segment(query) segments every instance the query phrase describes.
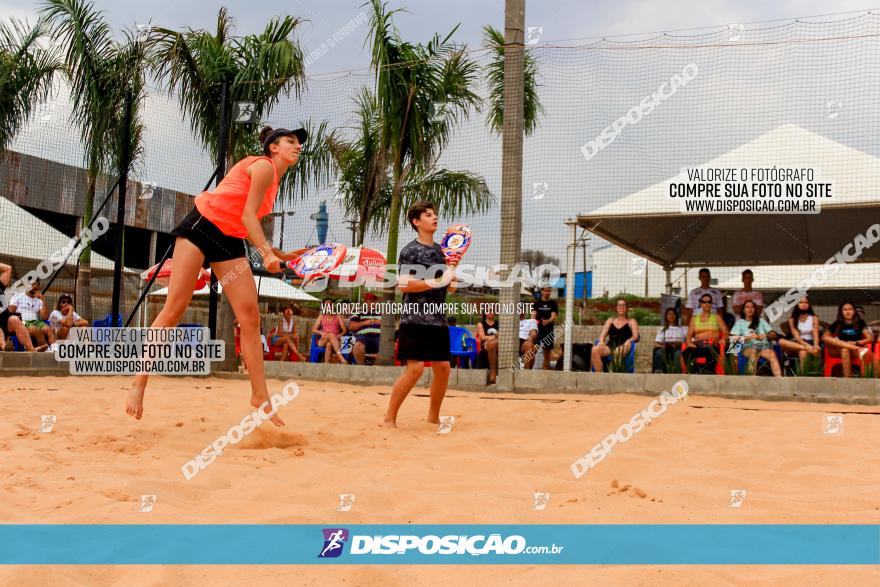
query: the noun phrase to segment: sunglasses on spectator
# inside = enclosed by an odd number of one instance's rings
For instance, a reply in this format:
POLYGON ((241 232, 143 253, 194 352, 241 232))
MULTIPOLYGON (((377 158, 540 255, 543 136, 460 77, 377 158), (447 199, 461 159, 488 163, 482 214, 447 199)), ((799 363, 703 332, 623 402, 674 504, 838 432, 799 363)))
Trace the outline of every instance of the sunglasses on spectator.
POLYGON ((703 304, 711 304, 712 302, 712 300, 700 300, 700 303, 703 304))

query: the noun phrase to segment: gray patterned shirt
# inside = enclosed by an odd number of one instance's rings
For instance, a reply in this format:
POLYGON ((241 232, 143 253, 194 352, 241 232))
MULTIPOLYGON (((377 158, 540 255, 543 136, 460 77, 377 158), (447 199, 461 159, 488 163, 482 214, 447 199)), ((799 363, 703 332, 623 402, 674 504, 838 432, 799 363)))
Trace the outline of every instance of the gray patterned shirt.
MULTIPOLYGON (((447 326, 445 313, 437 311, 446 299, 447 287, 441 288, 433 288, 423 292, 403 294, 404 311, 401 316, 400 324, 447 326), (419 304, 415 311, 408 304, 419 304), (434 305, 433 311, 429 306, 434 305)), ((446 259, 439 244, 433 243, 429 246, 422 244, 416 239, 407 244, 401 251, 399 258, 399 275, 407 275, 406 266, 420 266, 426 270, 433 266, 446 264, 446 259)), ((421 279, 431 279, 438 278, 442 275, 442 271, 437 271, 433 274, 426 275, 421 279)))

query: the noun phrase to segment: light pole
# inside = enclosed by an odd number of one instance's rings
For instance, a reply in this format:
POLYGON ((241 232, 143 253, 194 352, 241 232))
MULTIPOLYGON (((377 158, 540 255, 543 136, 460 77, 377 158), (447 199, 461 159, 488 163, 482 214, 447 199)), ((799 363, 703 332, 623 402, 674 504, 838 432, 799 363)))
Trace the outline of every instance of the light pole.
POLYGON ((280 238, 279 247, 283 252, 284 240, 284 220, 286 216, 292 216, 296 213, 293 211, 288 212, 274 212, 269 214, 268 216, 275 217, 281 217, 280 238))

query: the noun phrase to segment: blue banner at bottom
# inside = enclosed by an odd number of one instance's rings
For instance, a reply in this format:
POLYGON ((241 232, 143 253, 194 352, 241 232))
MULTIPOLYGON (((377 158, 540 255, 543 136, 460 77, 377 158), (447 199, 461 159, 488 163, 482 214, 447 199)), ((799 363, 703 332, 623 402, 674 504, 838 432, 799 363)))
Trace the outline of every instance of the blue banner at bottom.
POLYGON ((344 525, 0 525, 0 564, 528 564, 824 564, 880 564, 880 525, 344 525))

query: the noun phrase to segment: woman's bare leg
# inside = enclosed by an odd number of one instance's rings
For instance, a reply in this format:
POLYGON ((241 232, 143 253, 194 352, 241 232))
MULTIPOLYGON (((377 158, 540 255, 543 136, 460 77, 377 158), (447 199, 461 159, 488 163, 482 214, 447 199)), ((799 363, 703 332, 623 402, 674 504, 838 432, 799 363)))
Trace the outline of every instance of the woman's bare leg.
POLYGON ((773 349, 763 349, 761 352, 761 356, 768 360, 770 364, 772 373, 774 377, 782 377, 781 367, 779 363, 778 358, 775 353, 773 349))
POLYGON ((845 348, 840 348, 840 357, 842 362, 843 374, 844 377, 852 377, 852 367, 851 354, 849 349, 845 348))
POLYGON ((610 348, 602 343, 593 347, 591 351, 591 360, 594 371, 599 372, 603 372, 603 363, 602 359, 610 354, 610 348))
MULTIPOLYGON (((227 296, 241 330, 241 351, 248 368, 248 373, 252 389, 251 406, 258 407, 270 399, 265 379, 263 350, 260 329, 260 318, 257 292, 248 261, 244 257, 227 261, 212 263, 212 269, 220 282, 224 283, 223 295, 227 296), (246 270, 238 273, 243 265, 246 270), (226 276, 234 272, 230 279, 226 276)), ((284 426, 283 420, 276 414, 271 417, 271 421, 277 426, 284 426)))
MULTIPOLYGON (((199 271, 204 261, 204 255, 198 247, 185 238, 178 237, 175 242, 175 247, 172 259, 174 270, 169 280, 168 293, 163 308, 152 323, 150 328, 162 328, 176 326, 191 300, 193 291, 199 271)), ((127 398, 126 407, 126 413, 139 420, 142 416, 143 410, 143 398, 149 375, 139 374, 135 378, 127 398)))
POLYGON ((498 342, 496 338, 487 342, 485 347, 487 352, 490 374, 490 384, 495 383, 497 376, 498 348, 498 342))

